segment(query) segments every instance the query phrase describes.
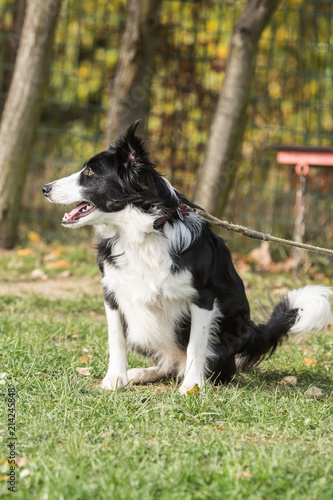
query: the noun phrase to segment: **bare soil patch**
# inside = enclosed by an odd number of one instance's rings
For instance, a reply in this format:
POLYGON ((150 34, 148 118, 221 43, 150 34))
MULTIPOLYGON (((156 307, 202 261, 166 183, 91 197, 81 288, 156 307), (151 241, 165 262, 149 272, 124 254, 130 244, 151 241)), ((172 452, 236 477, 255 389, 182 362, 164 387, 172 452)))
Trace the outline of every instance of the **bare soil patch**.
POLYGON ((44 281, 40 281, 32 280, 30 281, 0 282, 0 295, 38 295, 52 299, 64 299, 78 297, 80 298, 85 296, 102 295, 102 290, 99 279, 95 279, 84 276, 84 277, 71 276, 65 279, 53 278, 49 278, 44 281))

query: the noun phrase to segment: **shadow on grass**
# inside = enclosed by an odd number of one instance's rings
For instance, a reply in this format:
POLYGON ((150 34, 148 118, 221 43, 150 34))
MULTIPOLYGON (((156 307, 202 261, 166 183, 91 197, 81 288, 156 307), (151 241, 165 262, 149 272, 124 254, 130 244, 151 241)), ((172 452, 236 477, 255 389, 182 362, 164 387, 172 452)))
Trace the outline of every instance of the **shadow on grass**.
POLYGON ((254 388, 258 390, 276 389, 277 387, 282 390, 284 388, 307 389, 312 386, 316 386, 327 391, 332 392, 333 383, 332 378, 327 374, 319 371, 311 372, 308 370, 299 371, 293 370, 282 370, 254 370, 251 372, 237 375, 231 383, 235 386, 242 388, 254 388), (294 385, 285 380, 285 377, 290 377, 291 375, 297 378, 295 386, 294 385))

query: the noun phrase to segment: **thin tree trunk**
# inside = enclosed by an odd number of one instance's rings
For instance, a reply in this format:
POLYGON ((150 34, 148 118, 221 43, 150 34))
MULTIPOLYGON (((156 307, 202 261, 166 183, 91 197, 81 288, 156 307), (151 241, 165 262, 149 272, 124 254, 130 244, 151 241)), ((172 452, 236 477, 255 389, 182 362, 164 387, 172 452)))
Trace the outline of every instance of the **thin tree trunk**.
POLYGON ((259 40, 262 33, 279 4, 279 0, 249 0, 238 21, 232 35, 224 82, 219 98, 217 107, 213 121, 204 160, 199 172, 195 198, 195 202, 211 213, 213 212, 220 216, 227 203, 229 194, 233 186, 238 167, 240 147, 246 124, 246 110, 250 95, 251 82, 255 66, 255 59, 259 40))
MULTIPOLYGON (((154 58, 160 32, 160 13, 162 0, 128 0, 128 10, 126 27, 123 37, 115 75, 111 91, 111 102, 107 116, 106 131, 106 139, 108 144, 112 143, 129 125, 139 118, 145 119, 149 110, 151 81, 154 73, 153 66, 154 58)), ((144 119, 139 126, 144 127, 144 119)))
MULTIPOLYGON (((3 78, 1 93, 5 95, 8 93, 12 79, 16 57, 23 25, 25 14, 27 0, 15 0, 13 8, 13 17, 12 26, 8 35, 8 40, 6 50, 4 67, 3 78)), ((1 99, 0 106, 0 115, 1 113, 6 99, 1 99)))
POLYGON ((12 81, 4 109, 0 129, 0 145, 1 149, 0 162, 0 247, 12 248, 16 243, 21 201, 34 137, 39 121, 42 109, 43 99, 48 80, 48 75, 55 28, 60 8, 61 0, 28 0, 21 41, 18 52, 12 81))

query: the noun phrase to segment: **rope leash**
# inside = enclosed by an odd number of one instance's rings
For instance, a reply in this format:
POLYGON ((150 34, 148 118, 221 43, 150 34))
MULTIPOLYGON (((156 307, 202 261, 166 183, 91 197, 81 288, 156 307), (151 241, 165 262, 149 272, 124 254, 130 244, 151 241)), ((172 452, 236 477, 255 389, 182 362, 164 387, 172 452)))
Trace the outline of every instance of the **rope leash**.
POLYGON ((202 210, 198 209, 194 209, 187 206, 187 210, 193 212, 197 212, 204 220, 222 228, 239 233, 243 235, 251 238, 260 240, 265 241, 278 243, 283 245, 301 248, 305 250, 319 253, 327 255, 333 256, 333 250, 311 245, 297 242, 276 237, 268 234, 253 230, 244 226, 233 224, 227 221, 223 221, 217 218, 202 210))

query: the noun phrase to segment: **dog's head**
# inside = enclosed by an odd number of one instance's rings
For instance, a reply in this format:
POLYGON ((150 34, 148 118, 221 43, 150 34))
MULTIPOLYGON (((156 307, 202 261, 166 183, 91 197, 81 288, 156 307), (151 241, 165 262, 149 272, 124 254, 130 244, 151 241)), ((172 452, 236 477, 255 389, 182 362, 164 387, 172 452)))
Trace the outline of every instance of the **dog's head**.
POLYGON ((152 206, 166 206, 170 208, 178 202, 171 187, 155 170, 154 165, 151 161, 141 138, 137 137, 135 133, 139 120, 129 127, 125 133, 107 150, 96 155, 86 162, 82 170, 67 177, 52 182, 43 186, 43 193, 50 202, 61 204, 77 204, 75 208, 63 217, 62 224, 69 227, 107 223, 109 219, 108 214, 122 210, 129 204, 136 206, 145 211, 151 210, 152 206))

